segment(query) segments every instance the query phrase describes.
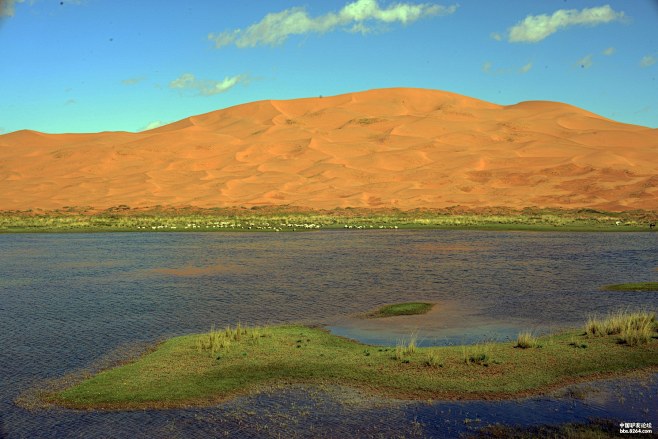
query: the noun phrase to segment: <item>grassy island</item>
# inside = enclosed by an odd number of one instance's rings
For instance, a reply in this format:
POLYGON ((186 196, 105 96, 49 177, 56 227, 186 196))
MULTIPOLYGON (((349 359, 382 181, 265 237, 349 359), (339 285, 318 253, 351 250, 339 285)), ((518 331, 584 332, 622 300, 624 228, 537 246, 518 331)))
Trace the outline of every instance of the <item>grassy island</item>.
POLYGON ((204 334, 181 336, 166 341, 134 362, 104 371, 69 388, 46 396, 48 402, 79 409, 130 409, 179 407, 216 403, 238 395, 295 383, 322 385, 340 384, 391 397, 413 399, 443 398, 447 399, 506 398, 528 395, 571 383, 642 369, 658 367, 658 337, 655 313, 618 313, 610 318, 590 320, 585 328, 537 338, 528 343, 528 333, 521 334, 518 343, 491 343, 475 345, 419 348, 410 340, 391 347, 373 346, 332 335, 322 328, 294 325, 266 327, 229 327, 204 334))
POLYGON ((382 306, 366 315, 366 317, 371 318, 390 317, 406 315, 414 315, 425 314, 431 310, 433 306, 433 303, 417 302, 406 302, 408 303, 391 304, 382 306))
POLYGON ((603 287, 604 290, 613 291, 654 291, 658 292, 658 282, 640 282, 638 283, 628 283, 607 285, 603 287))

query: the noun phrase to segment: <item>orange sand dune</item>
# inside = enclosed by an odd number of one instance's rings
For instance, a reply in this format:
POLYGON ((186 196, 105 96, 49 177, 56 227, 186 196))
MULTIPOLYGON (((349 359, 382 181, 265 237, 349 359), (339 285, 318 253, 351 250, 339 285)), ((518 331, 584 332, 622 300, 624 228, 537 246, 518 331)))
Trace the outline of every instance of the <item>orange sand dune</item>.
POLYGON ((590 208, 613 210, 641 209, 658 210, 658 130, 619 123, 563 103, 538 101, 502 106, 443 91, 394 88, 319 98, 254 102, 187 118, 163 127, 139 133, 115 132, 53 135, 24 130, 0 136, 0 210, 54 209, 66 206, 105 208, 122 204, 133 207, 162 206, 222 207, 227 206, 290 205, 319 209, 342 207, 440 208, 457 205, 475 208, 488 206, 590 208))

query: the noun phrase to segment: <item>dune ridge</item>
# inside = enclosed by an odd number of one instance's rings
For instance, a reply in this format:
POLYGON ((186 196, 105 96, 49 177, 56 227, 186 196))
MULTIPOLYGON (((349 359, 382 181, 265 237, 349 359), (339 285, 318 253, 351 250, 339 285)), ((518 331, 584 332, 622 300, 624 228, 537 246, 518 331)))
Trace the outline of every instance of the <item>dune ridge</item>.
POLYGON ((405 88, 391 88, 315 98, 254 102, 190 117, 159 128, 138 133, 106 132, 83 134, 48 134, 27 130, 0 135, 0 210, 56 209, 68 206, 92 206, 100 209, 124 204, 136 208, 156 205, 210 207, 287 205, 318 209, 342 207, 379 208, 442 208, 458 205, 473 208, 499 206, 514 208, 532 207, 591 208, 614 211, 637 209, 658 210, 658 129, 620 123, 567 104, 536 100, 503 106, 443 91, 405 88))

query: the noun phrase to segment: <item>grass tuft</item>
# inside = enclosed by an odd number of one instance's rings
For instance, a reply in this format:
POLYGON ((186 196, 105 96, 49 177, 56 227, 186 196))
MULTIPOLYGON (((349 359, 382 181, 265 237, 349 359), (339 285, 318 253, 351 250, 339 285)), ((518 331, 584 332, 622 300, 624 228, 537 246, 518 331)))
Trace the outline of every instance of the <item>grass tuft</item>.
POLYGON ((650 342, 656 327, 656 313, 645 311, 637 311, 633 312, 625 311, 618 311, 601 318, 591 316, 588 320, 585 326, 585 331, 588 336, 604 336, 617 335, 620 343, 627 344, 633 346, 650 342))
POLYGON ((491 364, 499 364, 499 361, 492 359, 493 343, 479 343, 475 345, 462 346, 462 354, 463 360, 466 365, 471 365, 473 364, 487 367, 491 364))
POLYGON ((627 328, 623 329, 619 336, 619 342, 631 346, 635 346, 640 345, 647 344, 651 341, 653 337, 653 333, 652 329, 648 325, 638 329, 631 328, 627 328))
POLYGON ((538 342, 537 338, 529 331, 523 331, 518 334, 516 343, 515 347, 523 349, 541 347, 538 342))
POLYGON ((444 364, 441 360, 441 354, 440 356, 438 352, 439 351, 431 349, 433 350, 428 350, 427 354, 427 358, 425 362, 425 365, 429 367, 443 367, 444 364))
POLYGON ((260 339, 265 336, 263 330, 259 327, 251 327, 243 326, 239 322, 234 329, 229 325, 222 330, 218 330, 212 325, 209 332, 198 336, 195 342, 195 347, 198 352, 207 352, 211 357, 215 357, 218 352, 229 350, 231 346, 239 344, 242 340, 246 340, 251 344, 256 344, 260 343, 260 339))
POLYGON ((405 357, 412 355, 417 352, 417 333, 413 332, 407 341, 399 339, 396 345, 395 353, 395 357, 397 360, 401 360, 405 357))

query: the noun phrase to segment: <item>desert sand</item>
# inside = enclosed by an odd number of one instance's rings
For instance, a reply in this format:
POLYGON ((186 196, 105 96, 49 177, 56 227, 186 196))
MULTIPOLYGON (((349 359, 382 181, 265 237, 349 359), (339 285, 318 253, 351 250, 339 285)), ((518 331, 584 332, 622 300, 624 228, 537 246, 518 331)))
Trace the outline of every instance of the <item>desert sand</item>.
POLYGON ((330 209, 340 207, 391 208, 441 208, 458 205, 473 208, 500 206, 515 208, 532 207, 589 208, 616 211, 635 209, 658 210, 658 129, 620 123, 561 102, 534 101, 503 106, 447 92, 426 89, 392 88, 345 94, 339 96, 250 103, 195 116, 145 132, 107 132, 84 134, 51 134, 22 130, 0 136, 0 210, 56 209, 68 206, 91 206, 99 209, 125 204, 131 207, 170 206, 224 207, 235 206, 288 205, 316 209, 330 209))

